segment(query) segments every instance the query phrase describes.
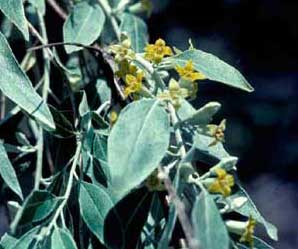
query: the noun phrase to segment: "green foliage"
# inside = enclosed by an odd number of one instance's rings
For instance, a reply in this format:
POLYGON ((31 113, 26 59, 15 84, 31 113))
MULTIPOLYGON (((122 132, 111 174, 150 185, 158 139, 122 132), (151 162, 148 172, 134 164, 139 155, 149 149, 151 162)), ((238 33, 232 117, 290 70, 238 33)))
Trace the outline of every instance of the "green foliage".
POLYGON ((201 248, 220 249, 229 249, 229 238, 227 230, 219 212, 212 198, 206 191, 202 191, 198 197, 194 205, 192 213, 192 218, 194 230, 195 237, 199 241, 201 248))
MULTIPOLYGON (((0 142, 0 150, 1 200, 6 203, 11 220, 10 229, 2 238, 0 244, 2 249, 51 248, 80 249, 91 248, 126 249, 147 249, 188 248, 215 249, 272 248, 254 234, 254 226, 263 225, 271 239, 277 240, 277 229, 262 216, 235 176, 238 158, 229 154, 223 144, 230 139, 225 137, 226 119, 216 125, 212 119, 219 111, 221 104, 213 101, 196 110, 191 102, 200 96, 197 89, 204 86, 199 83, 204 80, 215 81, 249 92, 254 90, 239 71, 213 55, 201 51, 191 46, 187 51, 181 51, 166 44, 162 39, 149 44, 147 24, 141 17, 151 12, 150 0, 131 1, 123 0, 64 1, 60 7, 54 0, 47 6, 44 0, 29 0, 30 7, 24 8, 23 1, 0 1, 0 8, 3 13, 4 28, 11 22, 22 32, 29 49, 39 43, 43 46, 27 50, 21 63, 17 61, 9 43, 24 42, 17 32, 0 31, 0 86, 2 99, 11 99, 8 108, 2 101, 0 128, 13 124, 11 138, 0 142), (47 30, 50 24, 44 18, 50 7, 65 21, 57 32, 63 33, 63 43, 48 44, 47 30), (25 19, 24 9, 31 23, 25 19), (17 195, 8 195, 12 191, 17 195)), ((18 52, 17 59, 23 55, 18 52)))
POLYGON ((14 24, 23 35, 26 40, 29 40, 29 34, 27 22, 24 11, 23 2, 22 0, 8 0, 6 1, 0 1, 0 9, 7 18, 14 24))
POLYGON ((215 81, 234 87, 250 92, 254 90, 251 86, 241 74, 238 70, 224 62, 217 57, 211 54, 195 49, 191 49, 181 53, 172 58, 169 59, 173 65, 177 64, 181 66, 185 65, 187 61, 192 60, 194 64, 196 70, 203 73, 209 80, 215 81))
POLYGON ((108 142, 108 164, 110 169, 111 179, 111 189, 115 192, 116 196, 120 198, 147 178, 154 169, 156 168, 166 152, 169 142, 170 128, 167 115, 163 108, 157 100, 141 100, 132 103, 123 110, 111 132, 108 142))
POLYGON ((147 26, 142 19, 138 17, 131 14, 127 13, 123 14, 121 23, 120 30, 125 33, 130 37, 131 41, 131 45, 135 52, 143 52, 145 46, 148 42, 147 26))
MULTIPOLYGON (((85 45, 89 45, 93 43, 100 35, 104 25, 105 21, 105 16, 101 7, 97 4, 90 4, 87 2, 82 2, 77 4, 76 4, 67 20, 66 21, 63 27, 64 42, 70 42, 77 43, 85 45)), ((67 53, 71 53, 82 49, 81 47, 69 46, 65 47, 67 53)))
POLYGON ((5 37, 0 33, 0 47, 1 45, 0 55, 1 71, 0 88, 4 95, 9 98, 19 106, 30 115, 37 119, 38 121, 48 129, 55 130, 55 125, 51 114, 46 103, 42 99, 36 92, 33 87, 29 79, 23 71, 18 63, 15 58, 9 46, 5 37))
POLYGON ((20 186, 14 169, 10 162, 4 147, 2 141, 0 141, 0 162, 1 160, 0 174, 2 178, 9 188, 13 191, 22 199, 23 199, 23 196, 22 191, 20 186))

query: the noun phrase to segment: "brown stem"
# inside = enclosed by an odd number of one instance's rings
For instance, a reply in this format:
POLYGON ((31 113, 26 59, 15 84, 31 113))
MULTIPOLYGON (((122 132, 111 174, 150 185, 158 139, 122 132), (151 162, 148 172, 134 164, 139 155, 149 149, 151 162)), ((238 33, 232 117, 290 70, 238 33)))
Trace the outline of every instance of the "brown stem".
POLYGON ((162 172, 164 185, 167 191, 169 196, 169 200, 173 203, 176 209, 178 218, 183 229, 188 246, 191 249, 198 249, 198 244, 196 240, 194 239, 193 235, 193 231, 191 223, 186 213, 185 205, 184 204, 180 199, 176 192, 175 188, 174 188, 170 179, 168 175, 160 165, 159 170, 162 172))

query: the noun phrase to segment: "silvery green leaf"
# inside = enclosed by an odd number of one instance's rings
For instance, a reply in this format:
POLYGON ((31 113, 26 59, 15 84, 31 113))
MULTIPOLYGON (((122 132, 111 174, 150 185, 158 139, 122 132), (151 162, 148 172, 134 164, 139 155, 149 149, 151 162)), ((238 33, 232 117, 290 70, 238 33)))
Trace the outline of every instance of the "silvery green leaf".
POLYGON ((107 161, 107 137, 97 133, 96 132, 94 137, 93 144, 93 154, 95 158, 99 161, 102 167, 102 169, 106 172, 104 172, 108 179, 110 178, 110 175, 108 171, 109 169, 107 161))
POLYGON ((59 227, 55 228, 51 236, 51 248, 54 249, 76 249, 77 247, 72 237, 72 236, 68 230, 64 228, 60 228, 59 227))
POLYGON ((44 16, 46 11, 46 7, 45 0, 29 0, 29 4, 30 3, 38 10, 40 14, 44 16))
POLYGON ((233 198, 236 198, 242 196, 246 197, 248 200, 246 203, 236 210, 234 211, 248 217, 250 216, 258 222, 264 225, 265 228, 270 238, 274 240, 278 240, 278 236, 277 229, 274 225, 269 222, 265 220, 265 218, 261 215, 256 206, 245 190, 240 186, 238 184, 239 188, 239 190, 234 196, 233 194, 233 198))
POLYGON ((18 239, 12 236, 7 233, 5 233, 1 238, 0 244, 0 248, 4 248, 3 249, 7 248, 11 245, 16 243, 18 239))
POLYGON ((31 248, 29 247, 33 242, 35 239, 36 241, 36 236, 40 228, 40 227, 37 226, 30 230, 19 238, 16 242, 11 244, 6 247, 2 248, 5 249, 20 249, 31 248))
POLYGON ((187 153, 186 157, 182 160, 185 162, 190 162, 194 160, 212 161, 213 159, 220 160, 222 159, 230 156, 226 150, 225 149, 222 143, 220 143, 220 142, 213 146, 209 146, 210 144, 214 139, 214 138, 204 135, 200 134, 196 132, 193 136, 193 144, 191 148, 187 153))
POLYGON ((102 79, 98 79, 96 82, 96 86, 97 92, 99 96, 101 103, 104 103, 111 100, 111 90, 107 83, 107 81, 102 79))
MULTIPOLYGON (((63 28, 63 32, 64 42, 79 43, 85 45, 89 45, 96 41, 96 40, 100 35, 102 31, 105 21, 105 15, 99 4, 94 3, 94 4, 89 3, 84 1, 79 3, 75 5, 70 15, 64 24, 63 28)), ((71 53, 82 49, 81 47, 69 46, 65 46, 66 53, 71 53)))
POLYGON ((136 16, 131 14, 127 13, 123 14, 120 28, 122 32, 124 32, 127 34, 131 41, 131 45, 135 52, 143 52, 145 46, 148 42, 148 35, 147 26, 145 22, 143 20, 136 16))
POLYGON ((81 182, 80 185, 79 202, 81 215, 84 221, 92 233, 104 244, 104 223, 106 216, 111 208, 115 205, 113 202, 104 188, 97 185, 90 184, 86 182, 81 182))
POLYGON ((0 139, 0 160, 1 164, 0 169, 0 175, 1 177, 10 189, 14 192, 22 199, 23 199, 23 196, 22 191, 20 186, 14 169, 8 157, 2 142, 0 139))
POLYGON ((177 111, 177 115, 179 119, 180 120, 184 120, 192 116, 196 113, 196 109, 186 100, 183 99, 181 102, 181 106, 180 107, 177 111))
POLYGON ((168 147, 170 135, 170 126, 168 116, 164 109, 157 100, 150 99, 144 99, 130 104, 121 112, 117 121, 112 130, 108 140, 108 164, 110 168, 112 189, 120 198, 147 178, 152 171, 156 168, 164 156, 168 147))
POLYGON ((88 113, 90 111, 87 99, 87 96, 85 92, 83 92, 82 98, 80 103, 79 106, 79 113, 82 118, 86 113, 88 113))
POLYGON ((208 191, 203 190, 197 198, 194 205, 192 212, 192 220, 194 231, 194 235, 197 240, 199 244, 200 248, 217 249, 229 249, 229 236, 225 225, 223 221, 216 205, 213 199, 207 192, 208 191))
POLYGON ((174 66, 178 65, 183 66, 190 60, 192 61, 196 70, 204 74, 207 79, 219 82, 248 92, 252 92, 253 88, 247 81, 244 77, 238 70, 221 60, 217 57, 209 53, 204 52, 200 50, 191 49, 172 57, 168 59, 174 66))
POLYGON ((43 100, 36 92, 32 86, 31 82, 24 72, 23 72, 13 54, 5 37, 0 32, 0 72, 1 76, 0 81, 0 89, 4 95, 14 102, 32 116, 38 121, 46 128, 49 130, 55 130, 55 125, 52 116, 47 105, 43 100))
MULTIPOLYGON (((51 215, 54 210, 61 201, 61 199, 59 199, 48 191, 41 190, 39 191, 35 191, 30 194, 26 199, 22 207, 18 212, 22 213, 21 214, 21 218, 18 224, 19 225, 25 225, 29 223, 35 222, 39 222, 45 219, 51 215)), ((19 214, 15 215, 18 216, 19 214)))
POLYGON ((212 120, 213 116, 217 113, 221 106, 221 104, 217 102, 209 102, 190 116, 182 120, 181 119, 181 123, 186 123, 192 125, 204 125, 209 124, 212 120))
POLYGON ((27 22, 24 11, 23 2, 22 0, 1 0, 0 3, 0 9, 3 13, 18 29, 23 35, 24 37, 28 42, 29 38, 29 34, 27 22))

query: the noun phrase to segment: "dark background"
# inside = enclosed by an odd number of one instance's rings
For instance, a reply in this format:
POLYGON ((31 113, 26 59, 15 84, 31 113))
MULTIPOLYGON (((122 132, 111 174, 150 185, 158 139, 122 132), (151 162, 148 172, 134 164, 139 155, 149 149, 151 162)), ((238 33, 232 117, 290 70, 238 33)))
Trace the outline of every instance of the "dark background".
MULTIPOLYGON (((200 83, 198 97, 195 105, 199 106, 211 100, 216 100, 222 103, 222 109, 215 121, 219 122, 223 117, 227 118, 226 147, 231 154, 240 158, 238 167, 240 178, 265 217, 279 228, 280 241, 276 243, 269 241, 275 248, 286 249, 298 248, 298 176, 296 172, 298 157, 298 135, 297 131, 298 117, 298 84, 297 80, 298 72, 298 1, 262 0, 215 0, 209 1, 187 0, 155 0, 155 12, 149 21, 149 29, 152 41, 160 37, 165 39, 169 44, 185 50, 188 46, 188 39, 191 38, 196 48, 212 53, 239 69, 254 87, 256 91, 250 94, 215 83, 200 83)), ((263 230, 258 233, 265 238, 263 230)))

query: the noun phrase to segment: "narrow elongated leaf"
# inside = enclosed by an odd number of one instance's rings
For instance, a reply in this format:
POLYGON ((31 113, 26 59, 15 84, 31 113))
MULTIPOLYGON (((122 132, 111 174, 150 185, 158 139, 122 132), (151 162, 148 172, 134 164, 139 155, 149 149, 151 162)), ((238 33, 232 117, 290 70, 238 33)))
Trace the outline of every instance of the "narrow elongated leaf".
POLYGON ((198 50, 194 49, 191 49, 168 59, 176 66, 177 65, 184 66, 190 60, 192 61, 196 70, 203 73, 208 79, 215 81, 220 82, 224 84, 250 92, 252 92, 253 88, 247 81, 244 77, 238 70, 224 62, 217 57, 211 54, 198 50))
POLYGON ((235 194, 235 198, 242 196, 246 197, 248 200, 246 203, 236 210, 235 211, 243 215, 248 217, 251 216, 258 222, 264 225, 265 228, 267 232, 271 239, 276 240, 278 240, 277 228, 272 224, 270 222, 266 221, 264 217, 261 215, 256 206, 245 190, 240 186, 239 187, 239 191, 235 194))
POLYGON ((145 22, 141 19, 138 17, 134 15, 125 13, 122 17, 122 20, 120 28, 122 32, 126 32, 128 36, 131 40, 132 48, 137 52, 143 52, 145 46, 148 42, 148 35, 147 26, 145 22))
POLYGON ((31 115, 45 127, 49 130, 55 130, 55 125, 52 116, 47 105, 43 100, 36 92, 33 87, 29 79, 20 67, 13 54, 5 37, 0 32, 0 76, 1 74, 0 83, 0 89, 6 97, 10 99, 31 115))
POLYGON ((29 38, 29 34, 27 22, 26 18, 24 13, 23 2, 22 0, 1 0, 0 3, 0 9, 4 14, 18 29, 23 35, 24 37, 28 42, 29 38))
POLYGON ((196 238, 199 242, 200 248, 217 249, 229 249, 229 236, 227 230, 218 210, 212 198, 206 191, 202 191, 200 195, 197 198, 194 205, 192 213, 192 221, 196 238))
POLYGON ((2 141, 0 141, 0 174, 2 178, 9 188, 13 191, 22 199, 23 199, 22 191, 19 184, 15 171, 12 165, 11 164, 4 147, 2 141))
MULTIPOLYGON (((84 1, 79 3, 75 5, 70 15, 67 19, 63 27, 63 32, 64 42, 70 42, 79 43, 85 45, 89 45, 93 43, 100 35, 104 25, 105 21, 105 15, 101 7, 97 4, 92 4, 84 1)), ((83 48, 72 46, 65 46, 66 53, 70 53, 81 50, 83 48)))
POLYGON ((80 212, 83 219, 86 224, 93 234, 104 244, 104 224, 105 218, 109 211, 114 205, 113 201, 111 199, 107 193, 104 189, 96 185, 90 184, 85 182, 81 182, 80 187, 79 200, 80 208, 80 212))
POLYGON ((108 164, 110 168, 112 189, 115 193, 120 198, 143 181, 156 168, 165 154, 168 147, 170 134, 170 126, 168 116, 163 107, 155 100, 142 100, 134 102, 127 106, 121 113, 115 125, 112 130, 108 140, 108 164))
POLYGON ((76 249, 77 247, 70 233, 67 229, 57 228, 56 227, 51 237, 51 248, 54 249, 76 249))

